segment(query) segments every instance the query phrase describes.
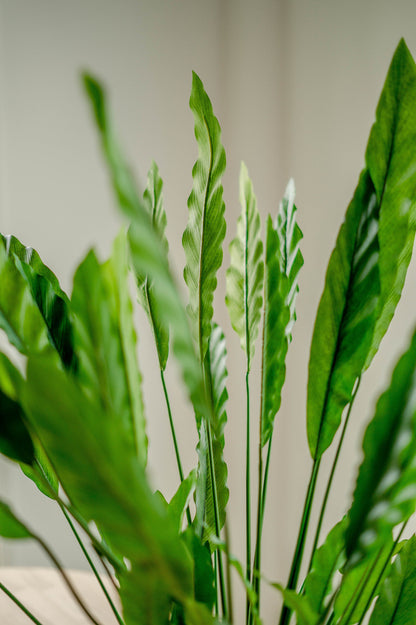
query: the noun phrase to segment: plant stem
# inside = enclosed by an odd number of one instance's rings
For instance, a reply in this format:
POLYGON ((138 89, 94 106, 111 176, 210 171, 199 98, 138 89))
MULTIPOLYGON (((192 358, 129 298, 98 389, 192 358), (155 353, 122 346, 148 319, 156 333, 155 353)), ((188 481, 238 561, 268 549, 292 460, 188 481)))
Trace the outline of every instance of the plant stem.
MULTIPOLYGON (((250 400, 249 377, 249 373, 248 362, 245 379, 246 383, 246 578, 248 582, 250 582, 251 576, 251 498, 250 455, 250 400)), ((246 606, 246 624, 248 625, 250 606, 248 598, 247 597, 246 606)))
POLYGON ((66 511, 65 508, 61 507, 63 513, 78 543, 85 557, 103 592, 117 620, 120 625, 125 625, 124 622, 116 608, 93 562, 80 537, 69 515, 66 511))
POLYGON ((57 569, 68 589, 79 606, 85 614, 90 620, 95 625, 101 625, 101 623, 95 619, 95 618, 84 603, 72 583, 61 564, 48 546, 43 540, 42 538, 35 534, 31 532, 33 538, 35 539, 48 556, 54 565, 57 569))
MULTIPOLYGON (((287 588, 291 590, 296 589, 298 579, 301 565, 310 516, 312 505, 320 464, 320 459, 314 460, 309 483, 305 499, 302 517, 299 530, 297 542, 292 562, 287 588)), ((283 606, 279 622, 279 625, 287 625, 290 619, 292 611, 287 606, 283 606)))
POLYGON ((228 612, 228 616, 229 624, 233 625, 234 616, 233 613, 233 599, 232 595, 231 572, 231 567, 228 548, 229 546, 229 535, 228 522, 226 518, 224 529, 225 535, 226 559, 226 568, 227 590, 228 612))
POLYGON ((37 625, 43 625, 19 600, 14 594, 1 583, 0 584, 0 590, 4 592, 16 605, 31 621, 37 625))
POLYGON ((311 570, 313 557, 318 545, 323 521, 329 496, 331 490, 332 484, 344 439, 354 402, 356 396, 360 385, 361 378, 359 377, 352 396, 348 409, 339 441, 336 453, 333 462, 322 504, 311 554, 308 570, 308 572, 311 570))
MULTIPOLYGON (((220 522, 218 504, 218 498, 216 481, 213 449, 211 425, 207 419, 207 435, 208 443, 209 467, 212 489, 213 503, 216 535, 219 540, 220 538, 220 522)), ((220 593, 223 616, 226 620, 228 616, 227 602, 225 590, 225 581, 222 560, 220 550, 217 548, 218 568, 218 572, 220 587, 220 593)))

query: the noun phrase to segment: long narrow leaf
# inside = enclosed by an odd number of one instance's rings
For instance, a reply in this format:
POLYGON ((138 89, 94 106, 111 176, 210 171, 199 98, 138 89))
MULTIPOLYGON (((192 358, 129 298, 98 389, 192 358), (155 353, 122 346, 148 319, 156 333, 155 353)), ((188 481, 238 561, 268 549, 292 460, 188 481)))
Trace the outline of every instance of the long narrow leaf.
POLYGON ((73 377, 41 358, 29 358, 27 375, 26 412, 55 466, 65 491, 87 521, 94 521, 112 549, 128 562, 128 569, 120 574, 120 592, 127 625, 135 625, 143 615, 144 605, 139 605, 133 589, 141 585, 144 571, 151 571, 158 578, 161 588, 182 603, 192 596, 192 565, 188 551, 178 536, 175 525, 168 513, 148 487, 142 465, 127 443, 126 434, 113 419, 101 418, 95 403, 89 400, 73 377))
POLYGON ((193 188, 188 200, 189 216, 188 224, 183 236, 183 245, 186 257, 186 265, 184 271, 184 277, 189 289, 189 304, 187 309, 191 322, 192 331, 198 346, 201 364, 203 363, 211 331, 213 312, 213 298, 217 283, 216 274, 221 265, 223 256, 222 245, 225 235, 226 225, 224 216, 225 208, 222 196, 223 192, 221 178, 225 168, 225 152, 221 142, 221 133, 218 121, 214 115, 211 103, 198 76, 193 73, 190 107, 194 115, 195 125, 195 135, 198 145, 199 157, 193 168, 193 188))
POLYGON ((350 563, 373 551, 389 539, 392 529, 398 524, 407 520, 416 509, 416 450, 414 442, 414 433, 416 425, 416 331, 409 349, 400 359, 394 370, 390 386, 381 396, 377 404, 375 415, 367 429, 363 440, 364 459, 359 470, 352 506, 348 514, 349 523, 346 534, 346 550, 350 563))
POLYGON ((261 443, 263 447, 271 437, 274 420, 281 403, 281 393, 285 378, 285 360, 292 334, 293 325, 296 319, 295 304, 298 287, 298 273, 304 261, 299 247, 302 234, 296 222, 296 207, 294 203, 294 183, 290 180, 279 210, 276 228, 274 228, 270 215, 267 222, 264 297, 264 316, 262 368, 261 443))
POLYGON ((154 228, 146 206, 140 198, 134 179, 119 149, 109 118, 105 94, 100 84, 91 77, 84 75, 84 83, 92 105, 101 139, 103 152, 109 169, 111 180, 120 208, 131 221, 129 232, 129 239, 132 262, 136 275, 141 276, 145 275, 152 281, 155 297, 159 304, 160 319, 164 327, 170 327, 173 337, 173 350, 181 368, 184 381, 188 389, 197 417, 208 414, 201 371, 196 357, 185 311, 177 289, 169 269, 166 253, 164 246, 154 228))
MULTIPOLYGON (((227 353, 224 333, 217 324, 213 324, 207 352, 205 359, 205 369, 207 373, 208 385, 210 389, 213 409, 211 420, 211 426, 214 466, 215 485, 217 498, 220 528, 225 524, 226 508, 229 497, 229 491, 227 485, 228 470, 223 456, 225 443, 224 434, 224 428, 227 421, 226 406, 228 395, 226 384, 228 373, 226 367, 226 361, 227 353)), ((213 486, 210 472, 206 472, 205 503, 204 508, 205 512, 203 542, 216 534, 215 511, 213 507, 213 486)))
POLYGON ((132 307, 128 293, 127 254, 125 236, 122 232, 115 243, 113 255, 109 262, 101 267, 94 253, 90 252, 78 268, 74 278, 74 287, 72 297, 72 306, 75 317, 75 343, 79 361, 77 376, 83 386, 107 417, 116 420, 126 434, 130 444, 144 464, 146 463, 147 447, 141 391, 141 378, 138 367, 136 353, 136 338, 132 320, 132 307))
POLYGON ((239 336, 242 349, 246 352, 248 370, 250 370, 251 362, 254 355, 255 345, 260 320, 262 303, 262 292, 264 265, 262 260, 263 246, 260 236, 260 217, 257 207, 256 199, 246 166, 242 162, 240 174, 240 200, 242 211, 237 223, 237 235, 230 244, 231 265, 227 272, 227 284, 226 301, 232 325, 239 336))
MULTIPOLYGON (((165 370, 169 349, 169 327, 166 327, 161 321, 161 316, 158 308, 159 304, 158 300, 154 296, 153 288, 151 282, 147 276, 138 274, 137 278, 139 290, 139 299, 148 316, 154 336, 161 370, 165 370)), ((143 198, 144 202, 152 221, 155 230, 158 234, 167 253, 168 249, 168 243, 165 234, 166 222, 167 224, 166 215, 163 206, 163 182, 159 174, 158 168, 154 160, 148 172, 147 185, 143 198)))
POLYGON ((324 290, 318 310, 312 343, 309 367, 308 396, 308 440, 312 457, 317 461, 331 443, 341 420, 342 411, 351 398, 356 380, 369 365, 388 326, 400 296, 410 257, 415 231, 416 166, 416 67, 403 41, 396 50, 377 109, 377 119, 371 131, 366 153, 366 164, 329 263, 324 290))
POLYGON ((416 589, 416 540, 415 537, 408 541, 397 557, 384 584, 368 625, 413 625, 415 621, 416 589))

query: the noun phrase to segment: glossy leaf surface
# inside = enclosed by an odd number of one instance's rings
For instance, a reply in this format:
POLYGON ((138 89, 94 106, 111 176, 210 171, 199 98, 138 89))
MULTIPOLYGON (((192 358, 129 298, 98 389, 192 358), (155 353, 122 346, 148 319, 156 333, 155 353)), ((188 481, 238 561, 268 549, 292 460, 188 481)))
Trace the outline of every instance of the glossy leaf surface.
POLYGON ((254 355, 255 341, 257 337, 261 313, 262 301, 262 291, 264 267, 262 255, 263 249, 260 230, 261 226, 257 203, 252 184, 246 166, 242 162, 240 173, 240 201, 242 210, 237 223, 237 235, 230 244, 231 265, 227 272, 227 284, 226 301, 232 326, 239 336, 241 346, 246 354, 248 371, 250 370, 251 362, 254 355))
POLYGON ((414 440, 414 433, 416 426, 416 332, 408 351, 402 356, 395 368, 389 388, 381 396, 377 404, 375 415, 367 428, 363 441, 364 459, 359 470, 352 506, 348 514, 349 523, 346 534, 346 550, 350 562, 361 558, 389 540, 392 528, 409 518, 416 508, 416 450, 414 440))
POLYGON ((416 152, 413 148, 416 138, 416 68, 403 40, 396 50, 379 102, 376 121, 371 131, 366 153, 366 165, 337 240, 328 268, 324 290, 318 310, 312 343, 309 367, 308 398, 308 439, 312 458, 318 459, 331 443, 340 422, 343 409, 350 401, 356 380, 369 365, 388 326, 399 299, 411 254, 415 229, 416 152))
POLYGON ((298 288, 298 273, 304 261, 299 247, 302 234, 296 222, 296 207, 294 203, 294 183, 290 180, 280 207, 276 227, 274 227, 270 215, 267 222, 264 297, 264 313, 262 373, 261 443, 263 447, 270 438, 273 430, 274 419, 281 405, 281 393, 286 374, 285 361, 292 334, 292 329, 296 319, 295 304, 298 288))
POLYGON ((189 304, 187 308, 194 338, 198 346, 200 361, 203 363, 208 346, 213 315, 213 297, 217 284, 217 272, 221 265, 223 257, 222 246, 225 235, 226 225, 224 215, 225 209, 221 179, 226 164, 224 148, 221 143, 221 133, 218 121, 214 115, 211 103, 198 76, 193 73, 190 107, 194 115, 195 127, 195 135, 198 146, 199 157, 193 168, 193 188, 188 199, 189 219, 182 241, 186 257, 186 265, 184 271, 184 278, 189 290, 189 304))

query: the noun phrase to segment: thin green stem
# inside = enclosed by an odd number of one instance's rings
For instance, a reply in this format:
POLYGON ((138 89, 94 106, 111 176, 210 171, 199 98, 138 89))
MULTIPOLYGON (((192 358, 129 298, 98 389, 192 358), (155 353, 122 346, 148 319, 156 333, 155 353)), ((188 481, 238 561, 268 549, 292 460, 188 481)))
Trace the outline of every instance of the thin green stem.
POLYGON ((51 550, 41 537, 31 532, 32 538, 35 539, 48 556, 58 571, 62 578, 62 579, 76 602, 84 613, 94 625, 101 625, 101 623, 95 619, 95 618, 84 603, 82 599, 79 595, 58 559, 51 550))
MULTIPOLYGON (((217 538, 220 539, 220 522, 218 502, 218 497, 216 481, 213 449, 211 425, 209 421, 207 421, 207 433, 209 462, 209 468, 212 487, 213 504, 215 524, 215 530, 217 538)), ((220 550, 217 548, 218 566, 218 573, 220 588, 220 593, 223 616, 226 620, 228 617, 227 602, 225 588, 225 579, 222 560, 220 550)))
POLYGON ((168 394, 163 370, 160 370, 160 374, 164 393, 168 414, 170 427, 174 446, 176 459, 180 480, 181 482, 184 481, 184 475, 180 457, 179 449, 175 430, 173 420, 171 408, 168 394))
POLYGON ((225 537, 226 559, 226 569, 227 591, 227 595, 229 624, 233 625, 234 618, 233 603, 232 587, 231 578, 231 566, 228 549, 229 545, 229 533, 228 522, 226 518, 224 529, 225 537))
MULTIPOLYGON (((250 463, 250 400, 249 377, 249 370, 247 365, 245 381, 246 381, 246 578, 248 582, 250 582, 251 576, 251 479, 250 474, 251 470, 250 463)), ((246 624, 248 625, 250 606, 248 598, 247 597, 246 606, 246 624)))
POLYGON ((94 546, 92 546, 107 576, 110 582, 113 586, 116 591, 119 592, 119 587, 116 582, 113 575, 106 562, 102 556, 94 546))
MULTIPOLYGON (((320 459, 314 461, 312 468, 310 479, 307 491, 298 536, 297 543, 295 549, 288 581, 287 588, 291 590, 296 589, 297 584, 300 571, 309 522, 320 464, 320 459)), ((286 625, 289 623, 292 611, 287 606, 283 606, 279 622, 279 625, 286 625)))
POLYGON ((70 517, 65 508, 61 506, 62 511, 77 541, 88 563, 100 586, 115 616, 119 624, 120 625, 125 625, 123 620, 120 615, 105 586, 93 562, 80 537, 70 517))
POLYGON ((339 441, 336 453, 333 462, 327 485, 323 499, 312 549, 308 570, 309 572, 311 570, 313 557, 318 545, 323 521, 329 496, 331 489, 342 446, 349 421, 354 401, 359 389, 361 378, 359 377, 352 396, 348 409, 339 441))
POLYGON ((4 592, 16 605, 35 625, 43 625, 19 600, 7 587, 0 583, 0 590, 4 592))

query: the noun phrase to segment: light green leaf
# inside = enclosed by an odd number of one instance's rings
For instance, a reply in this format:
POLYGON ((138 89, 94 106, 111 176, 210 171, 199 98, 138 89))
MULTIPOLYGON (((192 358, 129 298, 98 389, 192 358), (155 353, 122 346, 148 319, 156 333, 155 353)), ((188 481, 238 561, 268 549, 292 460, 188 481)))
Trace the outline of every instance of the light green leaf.
MULTIPOLYGON (((226 386, 228 374, 226 367, 226 361, 227 355, 225 337, 221 328, 214 322, 205 359, 205 368, 207 379, 207 386, 210 391, 213 410, 210 422, 214 464, 213 471, 215 479, 216 500, 218 504, 220 530, 225 523, 226 507, 229 497, 229 490, 227 486, 228 469, 223 456, 225 442, 224 435, 224 428, 227 421, 226 404, 228 397, 226 386)), ((205 493, 205 509, 203 543, 217 533, 214 505, 211 469, 207 471, 205 493)))
POLYGON ((169 513, 175 521, 178 533, 181 531, 183 518, 195 488, 197 475, 196 468, 189 473, 188 477, 183 480, 168 505, 169 513))
POLYGON ((345 561, 345 556, 344 552, 345 542, 344 538, 346 523, 346 518, 335 525, 328 535, 324 543, 314 554, 312 562, 312 567, 306 578, 304 585, 304 595, 309 601, 310 606, 318 614, 323 614, 328 606, 328 601, 331 596, 333 579, 335 574, 341 567, 345 561))
POLYGON ((72 300, 72 307, 74 314, 75 345, 79 361, 77 376, 92 401, 97 402, 97 408, 110 418, 115 420, 126 434, 126 438, 145 466, 147 455, 147 441, 145 433, 144 411, 141 393, 141 376, 138 368, 136 350, 136 338, 132 318, 132 306, 128 293, 128 281, 127 252, 124 233, 115 240, 112 258, 105 265, 100 265, 94 253, 90 251, 75 273, 72 300))
MULTIPOLYGON (((158 308, 158 300, 154 296, 152 284, 147 277, 138 275, 137 278, 139 290, 139 300, 147 314, 151 325, 155 340, 158 356, 160 368, 163 372, 165 370, 169 349, 169 328, 161 323, 161 317, 158 308)), ((166 223, 167 223, 165 211, 163 207, 163 182, 159 174, 158 168, 154 160, 148 173, 147 186, 143 198, 145 207, 146 206, 154 228, 158 235, 167 254, 168 250, 168 243, 165 234, 166 223)))
POLYGON ((213 297, 217 284, 216 274, 221 265, 223 256, 222 245, 225 235, 226 225, 224 216, 225 208, 222 196, 223 192, 221 178, 225 168, 225 153, 221 141, 221 131, 218 121, 214 115, 211 103, 198 76, 193 73, 190 107, 194 115, 195 125, 195 135, 198 145, 199 157, 193 168, 193 189, 188 199, 189 219, 182 241, 186 257, 186 265, 184 271, 184 278, 189 290, 189 304, 187 308, 194 337, 198 345, 200 361, 203 364, 208 345, 213 314, 213 297))
POLYGON ((414 435, 416 424, 416 331, 409 349, 400 359, 394 370, 390 386, 381 396, 377 404, 375 415, 367 428, 363 441, 364 459, 359 470, 352 506, 348 514, 349 523, 346 534, 346 549, 350 564, 372 552, 389 540, 392 528, 409 518, 416 508, 416 449, 414 435))
POLYGON ((18 519, 7 504, 1 501, 0 502, 0 536, 11 539, 19 539, 32 538, 33 536, 29 529, 18 519))
POLYGON ((16 237, 0 235, 1 240, 10 259, 15 263, 16 267, 26 281, 34 302, 37 306, 47 327, 49 340, 58 353, 65 367, 75 369, 76 365, 73 344, 73 337, 68 297, 62 290, 56 277, 49 268, 44 265, 37 252, 30 247, 25 247, 16 237))
POLYGON ((296 222, 296 207, 294 203, 294 184, 292 180, 288 184, 279 212, 276 227, 274 229, 270 215, 267 222, 264 294, 264 315, 263 338, 262 371, 261 443, 263 447, 272 435, 274 419, 281 405, 281 393, 286 374, 285 361, 294 323, 296 319, 295 304, 298 287, 298 273, 304 261, 299 247, 302 234, 296 222))
POLYGON ((264 267, 262 256, 263 246, 260 236, 261 223, 253 188, 246 166, 242 162, 240 173, 240 200, 242 211, 237 223, 237 235, 230 244, 231 265, 227 272, 227 282, 226 301, 232 326, 239 336, 241 345, 247 357, 247 368, 249 371, 255 348, 255 341, 257 337, 261 313, 262 301, 262 291, 264 267))
POLYGON ((416 68, 403 40, 396 50, 378 105, 376 122, 371 131, 366 153, 366 164, 329 263, 324 290, 318 310, 312 343, 309 367, 308 396, 308 440, 312 457, 317 461, 331 443, 340 422, 343 409, 350 402, 356 380, 369 365, 389 324, 400 296, 413 244, 416 222, 414 198, 416 194, 416 153, 413 148, 416 138, 416 68))
POLYGON ((369 625, 414 625, 415 619, 416 591, 416 540, 414 536, 404 547, 399 554, 393 564, 381 590, 380 594, 369 622, 369 625))
POLYGON ((140 620, 144 606, 139 604, 132 590, 141 584, 145 570, 157 576, 162 588, 179 602, 183 602, 193 594, 191 558, 185 546, 177 534, 175 524, 158 499, 151 492, 146 480, 143 467, 127 441, 127 434, 114 419, 103 417, 97 409, 97 403, 88 399, 74 378, 42 358, 29 358, 27 379, 26 411, 56 470, 65 491, 73 503, 87 521, 93 521, 104 535, 111 549, 129 562, 127 570, 120 573, 121 597, 127 625, 136 625, 140 620))
POLYGON ((84 83, 92 105, 102 142, 103 153, 107 162, 112 183, 120 208, 131 221, 128 238, 130 246, 132 264, 136 275, 148 277, 152 283, 155 297, 159 305, 160 322, 166 327, 170 327, 173 338, 173 350, 181 368, 183 377, 192 401, 198 422, 202 414, 208 417, 208 412, 200 366, 196 357, 185 311, 177 289, 169 269, 166 251, 150 219, 147 208, 138 193, 134 179, 118 147, 108 115, 106 98, 100 83, 84 74, 84 83))
POLYGON ((292 590, 285 588, 280 584, 276 583, 271 583, 270 585, 280 592, 283 598, 284 604, 296 614, 298 625, 318 625, 320 618, 318 613, 312 607, 308 598, 299 594, 292 590))

